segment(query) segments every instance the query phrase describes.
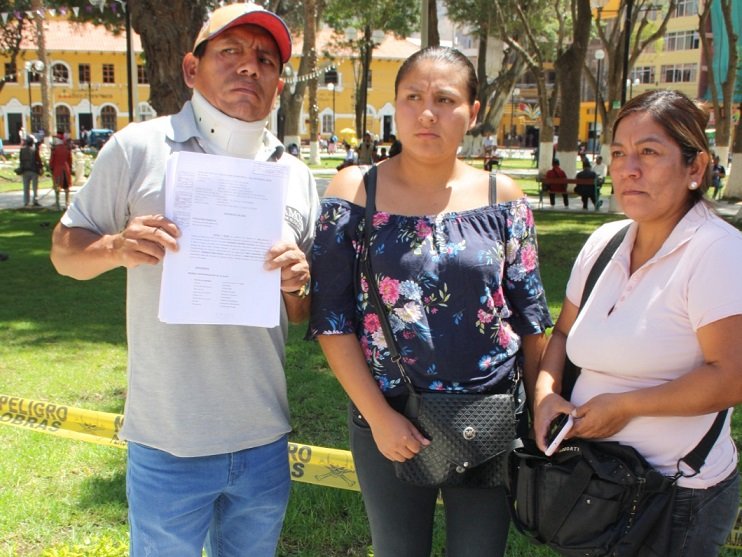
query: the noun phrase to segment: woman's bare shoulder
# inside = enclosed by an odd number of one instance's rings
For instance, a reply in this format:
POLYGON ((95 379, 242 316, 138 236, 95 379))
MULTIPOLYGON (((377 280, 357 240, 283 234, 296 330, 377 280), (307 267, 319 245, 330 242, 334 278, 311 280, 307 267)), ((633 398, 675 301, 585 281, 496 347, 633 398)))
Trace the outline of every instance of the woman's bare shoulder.
POLYGON ((359 205, 365 205, 365 189, 363 183, 363 176, 367 168, 354 165, 345 168, 341 170, 333 177, 324 194, 324 197, 335 197, 359 205))
POLYGON ((514 180, 505 174, 499 173, 496 175, 497 179, 497 202, 507 202, 520 199, 524 196, 523 192, 514 180))

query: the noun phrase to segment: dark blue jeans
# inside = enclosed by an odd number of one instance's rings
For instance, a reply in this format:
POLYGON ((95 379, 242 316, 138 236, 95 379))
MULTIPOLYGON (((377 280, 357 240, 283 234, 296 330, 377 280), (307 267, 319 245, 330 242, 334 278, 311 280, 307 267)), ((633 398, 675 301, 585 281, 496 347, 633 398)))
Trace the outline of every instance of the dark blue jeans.
POLYGON ((419 487, 397 480, 392 462, 378 451, 369 428, 364 422, 354 419, 351 406, 349 421, 351 449, 370 526, 375 557, 428 557, 431 553, 434 513, 439 491, 444 503, 446 530, 446 556, 451 557, 498 557, 504 555, 510 520, 509 510, 504 487, 484 489, 419 487))
POLYGON ((716 557, 734 525, 739 504, 739 474, 735 471, 731 476, 711 488, 703 489, 678 488, 673 511, 673 527, 670 556, 675 557, 716 557))

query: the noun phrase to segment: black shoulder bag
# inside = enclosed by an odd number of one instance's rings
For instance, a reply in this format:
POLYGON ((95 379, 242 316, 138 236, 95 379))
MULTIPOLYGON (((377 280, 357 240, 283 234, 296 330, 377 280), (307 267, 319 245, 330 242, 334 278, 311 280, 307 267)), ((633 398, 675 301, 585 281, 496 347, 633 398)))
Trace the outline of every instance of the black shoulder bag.
MULTIPOLYGON (((367 199, 364 229, 362 261, 369 285, 369 301, 377 312, 392 360, 396 363, 410 395, 403 413, 431 443, 413 458, 402 463, 394 462, 397 478, 409 483, 422 486, 455 487, 492 487, 505 484, 507 477, 507 455, 516 444, 516 409, 523 406, 522 390, 518 388, 519 382, 515 381, 512 391, 504 394, 470 394, 423 392, 416 391, 402 361, 372 269, 370 243, 372 231, 371 225, 375 209, 376 167, 372 166, 364 175, 367 199)), ((494 204, 496 196, 495 176, 491 176, 490 201, 494 204)))
MULTIPOLYGON (((684 475, 679 468, 682 461, 697 474, 703 465, 722 428, 727 414, 727 410, 719 413, 710 429, 696 447, 678 462, 678 474, 668 478, 656 470, 632 447, 613 442, 604 442, 576 439, 563 443, 558 451, 550 458, 539 451, 532 439, 511 454, 510 485, 512 512, 515 525, 534 542, 547 545, 562 555, 573 557, 667 557, 672 526, 672 509, 677 479, 684 475)), ((584 307, 595 283, 625 235, 628 225, 616 234, 603 251, 588 275, 580 307, 584 307)), ((567 360, 565 366, 566 392, 570 393, 580 369, 567 360)))

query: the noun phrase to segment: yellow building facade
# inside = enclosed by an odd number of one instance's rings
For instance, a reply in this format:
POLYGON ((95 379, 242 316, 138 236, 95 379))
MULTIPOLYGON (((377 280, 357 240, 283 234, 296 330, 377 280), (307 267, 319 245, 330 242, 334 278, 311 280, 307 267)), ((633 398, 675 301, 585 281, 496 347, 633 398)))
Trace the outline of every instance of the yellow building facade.
POLYGON ((36 43, 24 38, 15 66, 7 57, 3 59, 4 84, 0 94, 0 134, 8 143, 17 143, 19 127, 34 134, 42 133, 42 95, 40 77, 42 72, 47 73, 50 82, 49 95, 53 129, 43 131, 47 134, 62 130, 74 139, 80 138, 81 129, 104 128, 119 130, 131 120, 138 121, 154 117, 155 113, 147 102, 149 95, 138 36, 134 35, 133 48, 133 81, 132 94, 134 115, 129 114, 126 44, 124 35, 114 35, 103 27, 89 24, 73 23, 61 17, 46 17, 45 22, 47 62, 41 70, 36 43))
MULTIPOLYGON (((134 113, 129 114, 126 40, 124 35, 115 35, 101 26, 73 23, 62 17, 46 17, 45 28, 48 63, 43 71, 48 73, 50 80, 50 100, 53 134, 60 128, 74 139, 80 138, 82 129, 101 128, 119 130, 131 121, 142 121, 157 115, 147 102, 149 94, 139 38, 134 32, 133 51, 134 62, 132 90, 134 113)), ((317 51, 338 54, 321 56, 318 61, 318 99, 320 132, 325 139, 346 129, 355 130, 355 81, 361 77, 358 56, 335 46, 339 40, 329 29, 319 32, 317 51), (334 69, 337 82, 331 85, 326 79, 328 69, 334 69)), ((17 143, 19 127, 36 134, 41 131, 42 96, 39 73, 33 65, 38 59, 37 46, 31 39, 25 39, 14 67, 7 57, 1 57, 4 69, 4 84, 0 92, 0 136, 9 144, 17 143)), ((412 41, 387 36, 375 47, 370 72, 371 77, 367 95, 366 128, 382 140, 394 133, 393 108, 395 76, 403 61, 420 47, 412 41)), ((294 55, 283 71, 288 85, 312 76, 297 75, 301 51, 301 37, 297 37, 293 46, 294 55)), ((300 126, 301 137, 309 140, 308 95, 305 96, 300 126)), ((276 129, 278 119, 274 117, 272 127, 276 129)))
MULTIPOLYGON (((329 54, 318 58, 318 85, 317 102, 319 109, 319 132, 324 140, 335 134, 342 139, 351 135, 350 131, 356 132, 355 112, 356 82, 361 76, 359 55, 338 46, 341 38, 327 28, 317 34, 317 52, 329 54)), ((389 34, 375 46, 371 63, 366 107, 366 130, 385 142, 396 131, 394 121, 394 82, 398 71, 404 60, 419 49, 419 45, 409 40, 395 38, 389 34)), ((299 36, 294 42, 293 49, 294 55, 284 72, 289 87, 295 79, 303 79, 295 74, 299 64, 302 44, 299 36)), ((302 138, 309 140, 309 95, 305 95, 300 131, 302 138)))
MULTIPOLYGON (((52 134, 61 128, 74 139, 79 138, 83 128, 107 128, 118 130, 131 121, 140 121, 157 116, 148 103, 149 91, 139 37, 134 33, 133 50, 133 114, 129 114, 126 40, 124 35, 115 35, 100 26, 71 22, 63 17, 47 17, 45 22, 48 63, 45 69, 51 79, 50 100, 52 111, 52 134)), ((283 72, 288 85, 317 76, 318 82, 319 131, 322 138, 327 139, 334 134, 342 138, 356 132, 355 112, 356 82, 360 77, 359 54, 340 47, 342 39, 327 28, 317 33, 318 71, 312 76, 297 75, 302 47, 301 37, 297 36, 293 46, 294 55, 283 72)), ((690 10, 670 19, 665 39, 641 56, 631 74, 630 94, 634 95, 652 87, 670 87, 680 89, 693 97, 698 95, 701 66, 701 50, 697 43, 697 14, 690 10)), ((37 47, 31 40, 24 40, 15 67, 4 57, 4 82, 0 94, 0 136, 8 143, 17 143, 19 127, 39 133, 41 124, 41 86, 33 64, 28 72, 25 66, 38 60, 37 47)), ((409 39, 399 39, 388 34, 374 47, 366 109, 366 129, 383 142, 396 132, 394 120, 394 79, 404 60, 419 49, 419 44, 409 39)), ((522 146, 535 145, 529 138, 539 127, 539 110, 528 84, 522 84, 519 95, 510 98, 506 104, 497 134, 500 145, 505 145, 506 134, 513 131, 522 146)), ((586 140, 595 118, 595 101, 589 100, 582 103, 580 114, 580 140, 586 140)), ((309 99, 305 96, 299 131, 303 142, 309 139, 309 99)), ((271 127, 277 131, 278 115, 274 116, 271 127)), ((465 52, 475 61, 477 51, 465 52)))

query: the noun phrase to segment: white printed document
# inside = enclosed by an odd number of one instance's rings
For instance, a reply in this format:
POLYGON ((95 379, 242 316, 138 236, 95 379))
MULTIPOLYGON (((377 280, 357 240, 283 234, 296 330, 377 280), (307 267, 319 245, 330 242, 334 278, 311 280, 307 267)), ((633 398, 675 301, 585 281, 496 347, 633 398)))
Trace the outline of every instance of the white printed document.
POLYGON ((166 172, 166 216, 177 224, 182 234, 178 239, 178 252, 167 251, 163 263, 159 310, 159 320, 172 324, 210 324, 273 327, 280 325, 280 270, 266 271, 263 267, 267 251, 281 236, 289 168, 273 163, 197 153, 182 152, 171 155, 166 172))

